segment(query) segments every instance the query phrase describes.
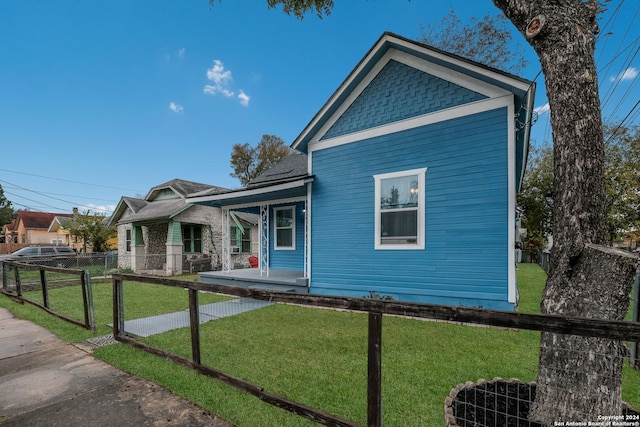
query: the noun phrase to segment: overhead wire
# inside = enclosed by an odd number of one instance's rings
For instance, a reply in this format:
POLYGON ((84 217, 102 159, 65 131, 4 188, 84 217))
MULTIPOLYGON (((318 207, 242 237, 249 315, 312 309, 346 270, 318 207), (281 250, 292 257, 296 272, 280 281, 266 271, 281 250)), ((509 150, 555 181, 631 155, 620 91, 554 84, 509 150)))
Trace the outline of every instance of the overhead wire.
MULTIPOLYGON (((99 212, 110 213, 110 209, 94 205, 90 206, 80 202, 54 197, 61 195, 66 197, 70 197, 74 199, 85 199, 99 202, 101 201, 109 203, 114 201, 90 197, 43 192, 30 189, 5 180, 0 179, 0 183, 7 184, 17 190, 30 192, 38 195, 62 202, 70 204, 76 207, 99 212)), ((28 176, 50 180, 100 188, 119 190, 129 192, 135 192, 136 190, 120 187, 101 184, 89 183, 80 181, 61 178, 18 171, 0 168, 0 172, 4 172, 28 176)), ((5 193, 10 194, 15 197, 21 197, 32 202, 38 203, 42 206, 48 208, 53 208, 62 211, 68 210, 68 208, 64 209, 55 206, 22 196, 16 192, 5 191, 5 193)), ((12 200, 11 202, 17 206, 23 206, 28 209, 41 210, 33 207, 18 203, 12 200)))
POLYGON ((605 145, 614 137, 619 129, 622 128, 625 122, 632 114, 634 110, 640 106, 640 99, 639 99, 629 112, 622 121, 618 124, 614 130, 609 136, 607 140, 605 141, 605 145))
MULTIPOLYGON (((33 190, 27 188, 5 180, 0 180, 0 182, 8 184, 15 188, 37 194, 41 196, 49 198, 55 200, 74 205, 77 207, 85 208, 89 210, 107 211, 106 209, 98 208, 99 207, 85 205, 80 203, 51 196, 45 193, 33 190)), ((44 206, 46 206, 61 210, 64 210, 51 205, 46 204, 17 194, 9 191, 5 191, 5 193, 20 197, 30 201, 40 203, 44 206)))
POLYGON ((16 189, 27 191, 47 197, 54 196, 59 196, 70 197, 76 199, 85 199, 94 201, 113 202, 109 199, 100 199, 95 197, 74 195, 58 193, 44 192, 29 189, 17 185, 12 183, 5 180, 0 179, 0 183, 2 183, 3 189, 11 188, 16 189))
MULTIPOLYGON (((602 107, 605 108, 608 104, 619 85, 624 79, 625 74, 630 68, 633 61, 636 57, 640 51, 640 46, 638 46, 633 54, 630 53, 620 67, 619 72, 614 75, 612 84, 609 88, 602 102, 602 107)), ((640 41, 640 37, 633 42, 636 43, 640 41)))
POLYGON ((74 180, 53 177, 23 172, 16 171, 5 169, 0 168, 0 171, 30 176, 42 178, 59 181, 90 186, 129 191, 137 191, 132 189, 110 186, 99 184, 87 183, 74 180))
MULTIPOLYGON (((635 28, 635 22, 640 12, 640 6, 638 6, 625 31, 617 48, 616 52, 607 63, 599 67, 598 73, 601 77, 600 87, 605 86, 606 76, 610 74, 609 71, 617 59, 626 52, 629 51, 626 58, 623 62, 611 85, 610 84, 602 99, 601 107, 603 112, 613 98, 615 92, 623 78, 625 72, 631 68, 632 64, 640 50, 640 46, 636 47, 640 42, 640 35, 624 46, 624 43, 628 36, 632 28, 635 28)), ((608 28, 613 26, 621 11, 624 0, 621 0, 603 27, 596 40, 605 42, 599 48, 598 63, 606 51, 606 47, 609 40, 609 36, 608 28)), ((611 110, 606 121, 610 121, 632 94, 636 86, 638 78, 634 80, 619 98, 617 104, 611 110)), ((640 114, 639 100, 625 116, 616 129, 616 131, 627 122, 633 123, 640 114)), ((543 137, 546 140, 550 130, 549 121, 546 119, 543 137)), ((542 117, 550 111, 548 110, 539 113, 538 118, 542 117)), ((609 138, 616 134, 614 132, 609 138)), ((537 79, 540 73, 534 78, 537 79)))
MULTIPOLYGON (((628 39, 631 29, 636 27, 635 23, 640 12, 640 7, 637 7, 619 43, 616 54, 599 70, 599 74, 603 77, 599 81, 602 88, 607 80, 612 81, 602 98, 601 107, 604 112, 613 100, 617 90, 625 79, 629 72, 635 71, 632 66, 633 62, 640 51, 640 35, 625 46, 625 41, 628 39), (607 78, 606 76, 611 74, 610 70, 616 59, 628 50, 626 59, 622 61, 617 73, 613 73, 613 77, 607 78)), ((611 122, 620 109, 631 95, 637 83, 637 79, 634 78, 622 95, 616 96, 617 102, 613 108, 608 109, 608 116, 603 120, 606 122, 611 122)), ((614 12, 617 16, 624 1, 621 1, 614 12)), ((626 114, 627 119, 632 116, 626 114)), ((607 49, 602 49, 601 53, 605 51, 607 49)))
MULTIPOLYGON (((46 204, 41 202, 37 200, 31 199, 15 193, 13 193, 9 191, 5 191, 5 193, 17 197, 33 202, 34 202, 46 207, 51 208, 62 211, 64 211, 64 209, 51 205, 46 204)), ((11 203, 13 204, 17 204, 21 205, 21 204, 17 203, 12 200, 11 203)), ((28 207, 29 206, 23 205, 22 206, 28 207)))

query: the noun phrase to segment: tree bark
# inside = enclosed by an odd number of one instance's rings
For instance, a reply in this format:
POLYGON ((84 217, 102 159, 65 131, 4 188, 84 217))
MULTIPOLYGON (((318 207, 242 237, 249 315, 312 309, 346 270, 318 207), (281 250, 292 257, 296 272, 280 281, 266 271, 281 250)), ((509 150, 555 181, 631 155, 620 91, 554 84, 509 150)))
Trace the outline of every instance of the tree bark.
MULTIPOLYGON (((571 0, 493 0, 495 4, 526 38, 539 57, 544 75, 549 103, 554 147, 553 230, 552 267, 545 289, 541 308, 543 313, 606 319, 622 319, 627 312, 634 267, 621 253, 607 251, 593 244, 604 245, 606 237, 606 213, 604 183, 604 147, 596 68, 594 59, 597 5, 595 1, 571 0)), ((621 344, 605 340, 598 340, 546 333, 542 335, 536 401, 529 417, 552 426, 556 421, 579 421, 596 420, 598 415, 621 414, 621 344)))
MULTIPOLYGON (((627 350, 623 342, 606 339, 581 337, 561 334, 542 333, 541 340, 536 399, 530 413, 532 419, 550 425, 557 421, 597 421, 599 415, 622 415, 621 381, 623 358, 627 350)), ((547 285, 543 302, 544 313, 602 319, 623 320, 627 312, 632 285, 638 259, 630 253, 600 245, 586 244, 570 273, 571 283, 563 286, 547 285)))

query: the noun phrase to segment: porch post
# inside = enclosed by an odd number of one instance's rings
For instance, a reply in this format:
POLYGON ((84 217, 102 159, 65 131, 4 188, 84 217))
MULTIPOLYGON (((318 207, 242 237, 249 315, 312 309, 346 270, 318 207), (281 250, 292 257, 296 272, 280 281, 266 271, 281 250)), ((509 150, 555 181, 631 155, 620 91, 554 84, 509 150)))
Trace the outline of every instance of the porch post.
POLYGON ((131 268, 134 273, 145 269, 146 259, 146 250, 143 236, 142 227, 138 225, 132 224, 131 235, 131 254, 132 258, 131 263, 131 268))
POLYGON ((181 223, 177 221, 173 221, 169 222, 166 245, 166 273, 170 275, 181 274, 183 270, 183 251, 182 230, 181 223))
POLYGON ((229 236, 230 232, 229 215, 229 209, 222 208, 222 271, 228 273, 230 272, 230 266, 231 262, 230 257, 230 238, 229 236))
POLYGON ((269 276, 269 205, 260 205, 260 215, 261 219, 260 228, 260 252, 259 256, 260 272, 261 276, 265 275, 269 276))
POLYGON ((303 207, 304 221, 304 247, 303 264, 304 262, 303 269, 303 278, 309 278, 308 271, 309 249, 309 220, 308 203, 305 198, 303 207))

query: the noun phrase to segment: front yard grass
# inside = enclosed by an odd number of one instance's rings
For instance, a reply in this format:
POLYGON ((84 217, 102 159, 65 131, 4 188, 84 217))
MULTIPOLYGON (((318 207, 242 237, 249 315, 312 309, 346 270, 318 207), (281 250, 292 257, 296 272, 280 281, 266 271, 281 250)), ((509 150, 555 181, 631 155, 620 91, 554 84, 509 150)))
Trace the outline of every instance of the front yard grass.
MULTIPOLYGON (((263 387, 267 390, 366 426, 367 318, 364 314, 278 304, 201 325, 202 363, 263 387)), ((538 354, 539 332, 478 327, 385 316, 383 320, 383 424, 393 426, 434 426, 442 424, 444 399, 457 383, 498 376, 530 381, 535 379, 538 354)), ((304 426, 316 424, 264 403, 231 387, 163 359, 121 344, 96 348, 96 356, 124 370, 156 382, 240 427, 304 426)), ((546 275, 537 265, 521 264, 518 270, 521 312, 539 312, 539 304, 546 275)), ((72 325, 62 328, 59 321, 31 306, 20 306, 1 296, 0 305, 10 309, 18 316, 45 325, 64 338, 75 341, 90 333, 83 331, 72 334, 65 329, 80 329, 72 325)), ((146 343, 190 358, 189 329, 179 329, 144 339, 146 343)), ((634 406, 640 407, 640 373, 624 365, 623 397, 634 406)), ((109 312, 101 323, 111 323, 110 286, 101 304, 109 312)), ((154 298, 154 305, 173 303, 154 298)), ((138 297, 148 302, 150 296, 138 297)))

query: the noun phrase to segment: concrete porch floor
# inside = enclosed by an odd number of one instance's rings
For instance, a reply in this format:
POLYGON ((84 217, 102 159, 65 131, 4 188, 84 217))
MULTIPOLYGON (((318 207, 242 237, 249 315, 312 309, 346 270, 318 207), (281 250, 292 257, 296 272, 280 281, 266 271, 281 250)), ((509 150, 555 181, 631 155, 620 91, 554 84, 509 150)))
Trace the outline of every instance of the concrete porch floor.
POLYGON ((269 275, 260 275, 260 269, 256 268, 248 269, 236 269, 229 272, 215 271, 204 272, 198 273, 201 279, 202 283, 207 283, 245 287, 270 291, 304 293, 308 293, 308 280, 302 271, 280 270, 269 270, 269 275))

